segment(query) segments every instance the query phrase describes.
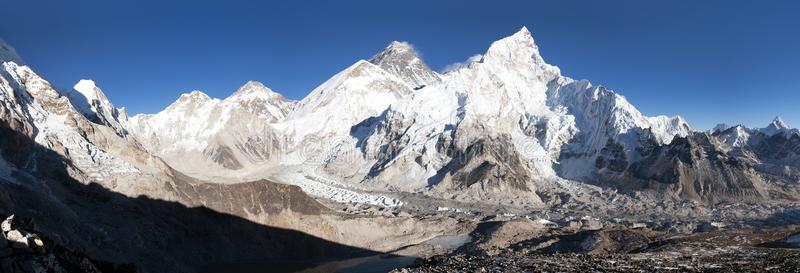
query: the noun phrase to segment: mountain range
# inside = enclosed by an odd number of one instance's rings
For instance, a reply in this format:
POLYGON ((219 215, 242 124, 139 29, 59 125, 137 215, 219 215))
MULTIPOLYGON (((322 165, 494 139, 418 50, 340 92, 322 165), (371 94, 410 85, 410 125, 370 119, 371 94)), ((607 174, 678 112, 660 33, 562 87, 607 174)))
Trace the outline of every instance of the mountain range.
MULTIPOLYGON (((403 246, 399 242, 421 241, 449 229, 440 223, 395 215, 380 220, 356 217, 333 209, 355 204, 422 214, 447 206, 467 206, 517 212, 544 211, 590 203, 600 207, 618 206, 621 198, 637 204, 693 204, 708 208, 745 202, 796 202, 800 185, 800 133, 777 118, 763 129, 722 124, 709 131, 696 131, 680 116, 645 116, 616 91, 564 76, 558 67, 546 63, 529 30, 524 28, 491 44, 485 53, 441 74, 429 68, 408 42, 394 42, 368 60, 360 60, 331 77, 299 101, 290 100, 259 82, 249 81, 225 99, 212 98, 199 90, 184 94, 160 113, 131 115, 113 105, 94 81, 81 79, 72 89, 54 87, 23 62, 11 46, 0 40, 0 136, 0 212, 34 217, 45 234, 57 234, 59 242, 104 260, 134 264, 152 271, 174 269, 187 270, 192 263, 208 258, 203 249, 218 245, 212 243, 174 248, 146 235, 181 240, 194 231, 178 220, 179 231, 158 221, 171 217, 197 223, 215 222, 235 230, 243 224, 204 213, 185 217, 179 208, 150 213, 155 206, 141 198, 171 202, 169 207, 204 207, 263 225, 301 231, 332 242, 381 252, 403 246), (125 223, 124 214, 133 213, 142 222, 123 229, 111 228, 125 223), (389 228, 364 235, 358 230, 376 225, 389 228), (117 244, 121 239, 138 242, 123 246, 117 244)), ((232 243, 243 243, 253 238, 248 234, 216 242, 242 254, 232 243)), ((272 251, 252 255, 282 256, 274 241, 255 239, 255 245, 268 245, 272 251)), ((206 233, 220 232, 208 226, 206 233)))

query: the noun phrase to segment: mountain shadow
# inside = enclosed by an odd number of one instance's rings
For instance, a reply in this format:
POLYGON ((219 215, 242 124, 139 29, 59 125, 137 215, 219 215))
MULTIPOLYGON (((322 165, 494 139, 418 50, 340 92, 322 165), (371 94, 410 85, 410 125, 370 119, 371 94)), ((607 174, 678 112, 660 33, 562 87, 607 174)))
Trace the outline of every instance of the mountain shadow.
MULTIPOLYGON (((374 255, 379 253, 329 241, 298 231, 262 225, 235 215, 219 212, 203 206, 189 207, 180 203, 149 198, 145 196, 131 197, 112 191, 96 183, 84 184, 70 177, 67 172, 76 170, 68 159, 36 143, 28 136, 14 129, 8 121, 0 121, 0 154, 12 167, 9 175, 14 181, 0 178, 0 213, 33 220, 35 231, 70 250, 113 265, 133 264, 138 272, 198 272, 209 265, 235 263, 243 261, 317 261, 374 255)), ((250 192, 251 196, 261 194, 262 208, 268 212, 302 204, 301 209, 304 213, 324 212, 313 204, 319 204, 296 187, 264 181, 239 184, 229 189, 222 185, 197 186, 177 178, 162 189, 172 191, 179 195, 198 199, 197 203, 224 202, 215 198, 238 196, 227 191, 234 191, 239 187, 260 192, 250 192)), ((124 267, 106 266, 100 271, 109 272, 121 272, 124 267)), ((232 200, 230 206, 241 205, 232 200)), ((266 271, 278 271, 275 267, 266 271)), ((317 264, 307 263, 309 267, 317 264)))

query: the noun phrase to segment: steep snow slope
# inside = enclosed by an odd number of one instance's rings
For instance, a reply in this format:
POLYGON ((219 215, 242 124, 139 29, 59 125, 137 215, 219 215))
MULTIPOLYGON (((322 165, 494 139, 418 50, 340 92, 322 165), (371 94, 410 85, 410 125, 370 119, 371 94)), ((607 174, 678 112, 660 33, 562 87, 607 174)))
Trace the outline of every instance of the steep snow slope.
POLYGON ((281 130, 288 138, 293 140, 293 149, 292 156, 282 163, 323 163, 339 145, 352 146, 356 141, 350 137, 350 130, 353 125, 372 116, 378 115, 394 102, 413 93, 413 89, 401 79, 366 61, 360 60, 343 71, 337 74, 315 89, 297 104, 295 108, 280 125, 281 130))
POLYGON ((412 88, 401 79, 391 74, 377 66, 364 60, 360 60, 316 88, 307 96, 299 102, 295 110, 287 118, 284 123, 288 127, 290 133, 295 133, 300 139, 310 134, 340 134, 349 132, 350 126, 368 117, 378 114, 399 99, 412 93, 412 88))
POLYGON ((99 124, 107 125, 112 128, 120 135, 126 135, 125 124, 128 118, 127 113, 124 108, 120 109, 115 108, 100 88, 96 85, 94 81, 85 79, 79 81, 71 90, 63 94, 69 99, 71 104, 80 112, 90 120, 99 124))
MULTIPOLYGON (((539 188, 550 188, 559 177, 582 178, 592 177, 595 162, 609 143, 619 144, 631 160, 626 165, 635 162, 635 153, 646 130, 660 144, 670 143, 674 136, 686 136, 691 130, 681 117, 645 117, 621 96, 601 87, 594 87, 586 81, 577 81, 561 76, 558 68, 547 64, 542 57, 528 30, 524 28, 513 35, 493 43, 482 58, 443 75, 441 82, 394 103, 385 111, 361 122, 351 130, 364 157, 343 156, 350 164, 339 162, 337 156, 325 164, 329 174, 347 173, 342 179, 369 181, 368 185, 412 191, 430 188, 438 189, 447 197, 491 199, 493 194, 498 201, 510 195, 535 203, 538 198, 530 193, 539 188), (355 169, 353 161, 368 165, 355 169)), ((336 149, 350 153, 350 149, 336 149)))

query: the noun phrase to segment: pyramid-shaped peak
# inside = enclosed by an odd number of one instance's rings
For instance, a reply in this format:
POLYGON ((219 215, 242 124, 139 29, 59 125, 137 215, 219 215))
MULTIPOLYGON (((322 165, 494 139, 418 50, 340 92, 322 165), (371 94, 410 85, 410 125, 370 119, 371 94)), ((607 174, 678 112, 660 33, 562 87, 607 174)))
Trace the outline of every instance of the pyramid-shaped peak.
POLYGON ((714 132, 722 132, 729 129, 730 128, 734 127, 726 123, 720 123, 713 127, 711 131, 714 132))
POLYGON ((778 134, 783 134, 787 133, 796 132, 797 130, 792 129, 785 123, 781 117, 775 117, 771 123, 764 128, 761 129, 761 132, 766 134, 770 136, 778 134))
POLYGON ((417 52, 413 46, 407 42, 393 41, 381 52, 370 58, 369 62, 402 79, 411 86, 416 89, 439 83, 441 80, 439 75, 427 66, 423 60, 419 56, 417 52))
POLYGON ((530 37, 532 36, 530 31, 529 30, 526 26, 522 26, 520 30, 515 33, 514 36, 518 36, 518 35, 522 36, 526 36, 530 37))
POLYGON ((383 51, 375 55, 369 59, 369 62, 375 64, 379 66, 383 63, 397 61, 410 61, 415 59, 419 59, 418 53, 410 43, 402 41, 392 41, 389 45, 385 47, 383 51))
POLYGON ((237 99, 248 99, 255 98, 272 99, 276 99, 285 100, 282 95, 274 91, 262 83, 258 81, 248 81, 243 85, 226 100, 237 99))
POLYGON ((771 123, 770 126, 773 126, 778 129, 788 129, 789 127, 783 120, 780 116, 776 116, 771 123))
POLYGON ((116 109, 104 93, 93 80, 87 79, 82 79, 75 84, 72 91, 65 94, 73 106, 88 119, 99 124, 103 124, 111 127, 121 136, 127 134, 127 130, 121 125, 122 120, 127 119, 127 113, 121 113, 119 109, 116 109))
POLYGON ((96 88, 98 88, 96 84, 93 80, 87 79, 81 79, 79 82, 74 85, 73 89, 80 92, 85 95, 87 95, 90 93, 94 93, 96 88))
POLYGON ((76 91, 80 94, 90 103, 95 100, 105 104, 110 104, 107 97, 102 90, 97 85, 94 80, 88 79, 82 79, 72 87, 76 91))
POLYGON ((539 52, 538 46, 536 45, 531 33, 527 27, 522 27, 520 30, 510 36, 501 39, 494 42, 490 47, 485 55, 486 59, 504 61, 525 61, 531 59, 536 63, 540 64, 544 64, 544 61, 539 52))
POLYGON ((199 90, 193 90, 192 92, 186 93, 181 94, 179 98, 174 102, 168 106, 165 110, 185 107, 189 106, 193 107, 197 105, 203 105, 209 103, 215 103, 220 101, 211 97, 205 93, 199 90))
POLYGON ((242 87, 241 85, 240 90, 243 89, 254 89, 265 90, 263 89, 269 90, 269 88, 267 87, 262 83, 258 81, 252 81, 253 80, 246 82, 242 87))
POLYGON ((273 93, 273 91, 262 83, 258 81, 248 81, 243 85, 237 89, 237 91, 233 94, 238 94, 248 92, 262 92, 273 93))
POLYGON ((509 36, 500 40, 514 40, 518 43, 521 43, 522 45, 531 46, 535 46, 535 43, 532 34, 527 27, 523 26, 520 30, 509 36))
POLYGON ((182 94, 176 102, 193 101, 205 101, 212 100, 212 98, 205 93, 199 90, 194 90, 190 92, 182 94))

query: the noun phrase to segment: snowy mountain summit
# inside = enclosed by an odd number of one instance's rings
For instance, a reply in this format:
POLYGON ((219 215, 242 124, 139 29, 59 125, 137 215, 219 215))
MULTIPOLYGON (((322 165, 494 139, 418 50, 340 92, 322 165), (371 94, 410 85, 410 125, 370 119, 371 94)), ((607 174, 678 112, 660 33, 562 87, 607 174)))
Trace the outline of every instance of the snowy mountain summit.
POLYGON ((291 184, 303 184, 312 181, 335 181, 338 186, 367 191, 422 191, 433 196, 471 201, 508 200, 541 205, 544 201, 535 193, 558 187, 558 179, 573 179, 596 182, 613 173, 623 174, 645 157, 641 151, 655 145, 668 145, 676 138, 686 137, 693 132, 681 117, 645 117, 621 95, 583 80, 577 81, 561 75, 561 70, 545 61, 529 30, 524 27, 512 35, 492 43, 485 53, 443 74, 430 70, 410 43, 394 41, 367 61, 358 61, 313 90, 303 100, 291 102, 259 83, 249 82, 224 100, 213 99, 198 92, 184 95, 162 112, 154 115, 137 115, 131 119, 129 129, 147 148, 183 172, 202 177, 226 176, 244 180, 266 177, 291 184))
MULTIPOLYGON (((199 90, 186 93, 159 113, 138 115, 128 118, 124 110, 115 108, 93 80, 81 80, 70 91, 56 91, 27 80, 28 92, 35 100, 17 95, 10 86, 5 87, 7 106, 21 99, 47 109, 40 114, 27 115, 23 106, 13 110, 21 118, 33 116, 33 126, 44 133, 66 113, 87 131, 113 132, 114 136, 97 137, 107 146, 111 139, 123 139, 134 150, 142 149, 166 163, 170 168, 200 179, 228 183, 265 179, 298 186, 313 196, 340 202, 354 202, 385 206, 402 206, 399 196, 413 192, 437 199, 532 207, 547 206, 560 203, 559 193, 573 193, 578 187, 598 186, 670 199, 709 202, 764 198, 774 194, 788 194, 785 187, 773 187, 769 181, 790 181, 800 174, 800 134, 778 118, 762 130, 722 125, 709 132, 694 131, 680 116, 644 116, 623 96, 604 87, 564 76, 559 68, 546 62, 530 31, 525 28, 494 42, 484 52, 441 73, 429 69, 411 43, 393 42, 368 60, 358 60, 315 88, 299 101, 289 100, 260 82, 248 81, 224 99, 213 98, 199 90)), ((136 172, 136 168, 117 159, 111 168, 94 161, 98 157, 113 157, 93 148, 74 161, 102 165, 92 170, 104 179, 115 171, 136 172)), ((32 76, 11 47, 3 44, 1 57, 10 77, 32 76)), ((77 147, 86 143, 63 133, 77 147)))
POLYGON ((432 70, 421 60, 416 51, 409 43, 394 41, 381 52, 372 57, 369 61, 370 62, 399 77, 405 81, 415 89, 420 89, 426 86, 440 83, 441 79, 439 74, 432 70))
POLYGON ((76 84, 71 91, 66 94, 72 104, 83 114, 90 120, 112 127, 121 135, 128 134, 123 125, 127 120, 127 113, 124 109, 116 109, 100 88, 96 85, 94 81, 83 79, 76 84))
POLYGON ((770 136, 779 134, 784 135, 790 135, 797 132, 799 130, 790 128, 783 120, 780 116, 776 116, 770 124, 766 127, 761 129, 761 132, 770 136))

